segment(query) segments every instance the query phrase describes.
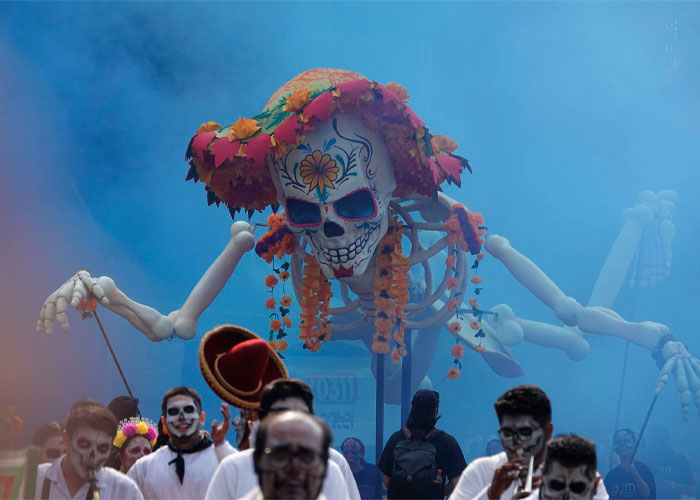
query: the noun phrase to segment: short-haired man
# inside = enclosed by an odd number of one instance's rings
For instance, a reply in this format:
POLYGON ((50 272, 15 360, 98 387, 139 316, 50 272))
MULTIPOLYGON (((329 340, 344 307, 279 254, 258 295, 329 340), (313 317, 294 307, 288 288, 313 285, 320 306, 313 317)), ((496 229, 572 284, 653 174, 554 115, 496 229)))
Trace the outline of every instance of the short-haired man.
POLYGON ((620 465, 611 470, 605 477, 605 484, 611 499, 656 499, 656 488, 653 474, 649 467, 642 462, 633 459, 637 441, 635 433, 630 429, 621 429, 615 432, 613 439, 613 448, 620 460, 620 465))
MULTIPOLYGON (((206 498, 214 500, 240 498, 255 488, 258 481, 254 467, 253 450, 245 450, 226 458, 221 462, 209 486, 206 498)), ((313 393, 307 384, 297 379, 278 379, 266 385, 261 394, 259 416, 261 424, 268 418, 278 413, 291 410, 313 415, 313 393)), ((324 495, 330 499, 339 499, 360 500, 360 495, 352 472, 344 457, 333 448, 328 448, 328 458, 327 471, 322 490, 324 495)))
POLYGON ((224 418, 221 428, 212 425, 212 439, 201 430, 205 418, 200 395, 193 389, 179 385, 167 391, 162 400, 162 422, 169 435, 169 440, 167 445, 148 455, 137 460, 127 474, 138 484, 147 499, 186 499, 203 498, 220 459, 236 450, 224 438, 229 425, 230 413, 226 404, 221 405, 224 418))
POLYGON ((66 447, 63 441, 63 435, 64 427, 59 421, 51 421, 43 424, 36 430, 32 438, 32 445, 40 448, 39 464, 47 463, 51 463, 66 453, 66 447))
POLYGON ((92 400, 80 400, 74 404, 67 415, 64 442, 67 448, 66 454, 52 463, 47 463, 39 465, 35 493, 37 499, 93 499, 96 492, 102 500, 116 499, 133 500, 143 500, 143 496, 134 482, 122 473, 104 466, 110 455, 113 440, 116 434, 118 424, 115 417, 107 408, 92 400))
POLYGON ((546 455, 542 471, 542 481, 539 489, 535 489, 527 500, 561 500, 565 499, 576 500, 591 500, 601 479, 597 472, 597 466, 596 451, 594 443, 587 439, 576 435, 561 435, 549 442, 546 448, 546 455))
POLYGON ((267 418, 257 430, 253 459, 259 485, 244 496, 244 500, 301 499, 327 499, 321 492, 328 464, 328 451, 331 440, 331 434, 328 428, 323 422, 307 413, 295 411, 286 411, 267 418))
MULTIPOLYGON (((467 500, 476 499, 483 500, 512 499, 517 486, 523 486, 531 456, 533 460, 533 474, 539 477, 545 454, 545 446, 553 431, 551 403, 545 392, 533 385, 521 385, 508 391, 498 398, 494 406, 500 424, 499 433, 504 451, 495 455, 476 459, 467 466, 450 498, 454 500, 467 500)), ((594 499, 608 499, 605 488, 600 480, 594 499)))

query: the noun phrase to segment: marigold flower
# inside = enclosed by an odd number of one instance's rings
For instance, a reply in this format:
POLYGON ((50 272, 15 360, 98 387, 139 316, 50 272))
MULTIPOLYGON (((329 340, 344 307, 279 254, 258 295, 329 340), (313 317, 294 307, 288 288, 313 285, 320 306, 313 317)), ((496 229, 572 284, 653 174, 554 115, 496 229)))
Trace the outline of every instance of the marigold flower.
POLYGON ((145 435, 148 431, 148 425, 146 422, 142 421, 136 425, 136 432, 139 434, 145 435))
POLYGON ((123 431, 119 430, 116 435, 113 441, 114 446, 121 448, 126 441, 127 438, 123 431))
POLYGON ((287 328, 291 328, 292 326, 292 320, 287 316, 283 318, 283 322, 284 324, 287 328))
POLYGON ((282 322, 278 320, 275 319, 270 321, 270 329, 276 332, 280 330, 282 327, 282 322))
POLYGON ((456 263, 456 257, 453 255, 452 255, 448 257, 445 262, 446 266, 449 267, 454 268, 456 263))
POLYGON ((390 82, 386 84, 386 88, 398 96, 402 102, 406 102, 409 97, 408 91, 402 86, 394 82, 390 82))
POLYGON ((272 297, 268 298, 267 297, 265 304, 265 308, 269 310, 274 310, 276 306, 276 302, 274 298, 272 297))
POLYGON ((400 357, 400 352, 396 349, 391 352, 391 359, 394 364, 398 364, 400 361, 401 355, 400 357))
POLYGON ((312 92, 310 89, 299 89, 294 92, 287 98, 283 107, 283 111, 291 112, 295 112, 303 108, 308 102, 311 96, 312 92))
POLYGON ((461 358, 464 354, 464 348, 463 346, 459 344, 455 344, 451 349, 451 355, 455 358, 461 358))
POLYGON ((276 350, 281 352, 286 350, 288 348, 288 344, 286 340, 282 339, 284 340, 281 340, 277 341, 277 348, 276 350))
POLYGON ((380 341, 374 341, 372 345, 372 351, 379 354, 385 354, 389 352, 390 350, 390 346, 388 342, 380 341))
POLYGON ((272 350, 277 350, 277 341, 273 340, 269 340, 271 341, 268 341, 268 344, 272 350))
POLYGON ((458 334, 461 330, 461 325, 459 322, 455 321, 456 322, 452 322, 449 326, 449 332, 454 335, 458 334))
POLYGON ((470 297, 468 300, 470 305, 475 308, 479 308, 479 304, 474 297, 470 297))
POLYGON ((458 305, 458 301, 456 299, 452 299, 448 301, 447 305, 447 309, 451 312, 455 312, 455 309, 456 311, 458 305))
POLYGON ((451 290, 455 288, 457 288, 456 287, 458 283, 458 278, 454 277, 447 280, 447 288, 451 290))
POLYGON ((209 122, 204 122, 196 132, 197 134, 214 131, 222 128, 222 126, 218 123, 214 121, 207 121, 209 122))
POLYGON ((261 127, 259 127, 255 119, 249 119, 241 118, 233 124, 228 134, 228 138, 231 142, 237 139, 245 139, 250 137, 259 131, 261 127))
POLYGON ((441 152, 451 153, 457 149, 458 147, 457 143, 454 140, 447 136, 442 134, 437 134, 432 136, 430 142, 433 153, 434 154, 441 152))
POLYGON ((278 279, 273 275, 268 275, 265 279, 265 283, 266 287, 273 288, 278 284, 278 279))
POLYGON ((478 351, 476 352, 483 353, 485 350, 486 352, 486 347, 481 345, 475 345, 477 346, 473 346, 473 350, 478 351))
POLYGON ((482 281, 481 277, 477 276, 473 276, 470 281, 474 284, 479 285, 482 281))
POLYGON ((291 305, 292 301, 291 297, 288 295, 284 295, 280 300, 280 304, 284 307, 288 307, 291 305))
POLYGON ((482 252, 478 254, 476 258, 477 258, 478 261, 482 260, 485 255, 484 252, 482 252))
POLYGON ((470 328, 477 330, 481 328, 481 323, 475 320, 471 320, 473 321, 470 321, 470 328))
POLYGON ((290 274, 288 271, 284 270, 279 273, 279 279, 283 281, 287 281, 289 279, 290 275, 290 274))
POLYGON ((460 374, 460 370, 456 368, 452 367, 451 366, 448 370, 446 377, 452 380, 453 380, 458 378, 460 374))

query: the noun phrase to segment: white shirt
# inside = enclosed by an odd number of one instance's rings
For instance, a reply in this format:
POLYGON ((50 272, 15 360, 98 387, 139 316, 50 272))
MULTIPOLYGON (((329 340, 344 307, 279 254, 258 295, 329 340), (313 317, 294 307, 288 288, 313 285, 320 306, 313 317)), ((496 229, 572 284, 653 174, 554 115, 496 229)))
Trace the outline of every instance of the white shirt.
MULTIPOLYGON (((50 481, 49 500, 85 499, 89 489, 89 483, 85 483, 76 493, 74 497, 70 495, 61 467, 62 461, 66 459, 65 455, 52 462, 39 465, 38 470, 35 494, 35 499, 41 500, 45 479, 50 481)), ((107 467, 103 467, 97 471, 96 475, 99 495, 101 500, 143 500, 143 496, 135 482, 117 470, 107 467)))
MULTIPOLYGON (((496 469, 508 461, 505 451, 494 455, 480 458, 472 461, 461 475, 456 487, 450 497, 450 500, 488 500, 488 491, 496 469)), ((596 500, 608 500, 609 497, 602 480, 599 480, 596 492, 593 498, 596 500)), ((512 499, 516 483, 515 480, 503 493, 500 498, 503 499, 512 499)), ((541 469, 539 469, 532 474, 536 476, 541 476, 541 469)), ((596 471, 597 477, 601 476, 596 471)))
MULTIPOLYGON (((254 470, 253 455, 253 449, 248 449, 225 458, 219 465, 206 493, 206 500, 213 500, 248 498, 247 494, 251 493, 258 488, 258 477, 254 470)), ((329 500, 345 500, 349 498, 349 488, 338 465, 330 458, 321 493, 329 500)), ((357 492, 357 487, 353 480, 354 488, 357 492)), ((354 498, 359 499, 359 492, 354 498)), ((257 498, 253 496, 249 498, 257 498)))
MULTIPOLYGON (((256 487, 243 497, 241 497, 241 500, 264 500, 264 497, 259 487, 256 487)), ((320 493, 316 500, 327 500, 323 493, 320 493)))
POLYGON ((235 453, 235 449, 226 441, 219 446, 212 445, 198 452, 182 454, 185 465, 185 470, 182 485, 176 473, 175 464, 168 464, 178 456, 167 445, 160 448, 155 452, 137 460, 126 475, 134 480, 147 500, 156 499, 170 500, 181 499, 200 499, 204 497, 208 486, 216 470, 221 456, 228 454, 235 453))

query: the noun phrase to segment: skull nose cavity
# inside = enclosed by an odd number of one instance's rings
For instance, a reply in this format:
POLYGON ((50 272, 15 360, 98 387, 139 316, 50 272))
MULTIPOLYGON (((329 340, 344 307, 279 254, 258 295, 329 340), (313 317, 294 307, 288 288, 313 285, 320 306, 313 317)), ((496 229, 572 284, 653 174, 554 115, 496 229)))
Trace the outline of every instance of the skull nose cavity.
POLYGON ((330 221, 326 221, 324 224, 324 232, 325 236, 329 238, 341 236, 344 234, 344 229, 338 224, 334 222, 330 221))

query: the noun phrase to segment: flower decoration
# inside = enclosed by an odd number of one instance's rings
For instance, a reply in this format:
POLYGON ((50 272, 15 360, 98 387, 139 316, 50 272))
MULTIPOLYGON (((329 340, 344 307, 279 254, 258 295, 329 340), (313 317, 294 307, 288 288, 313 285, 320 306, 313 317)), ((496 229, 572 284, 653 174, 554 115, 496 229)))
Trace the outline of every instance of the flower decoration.
POLYGON ((459 377, 460 373, 460 369, 452 367, 451 366, 448 370, 446 377, 452 380, 453 380, 459 377))
POLYGON ((268 299, 267 297, 265 304, 265 308, 269 310, 274 310, 276 306, 276 300, 273 298, 275 297, 269 297, 268 299))
POLYGON ((464 348, 463 346, 459 344, 455 344, 451 349, 451 353, 454 358, 461 358, 464 354, 464 348))
POLYGON ((280 300, 280 304, 285 307, 289 307, 291 305, 292 301, 291 297, 288 295, 284 295, 280 300))
POLYGON ((289 277, 289 262, 283 261, 279 267, 275 267, 275 254, 285 255, 293 252, 293 245, 288 253, 286 249, 276 246, 284 239, 277 239, 276 243, 272 242, 274 236, 284 223, 284 217, 273 214, 268 218, 268 232, 257 241, 256 252, 264 257, 266 261, 272 265, 273 274, 267 275, 265 279, 265 285, 269 290, 270 295, 265 302, 265 308, 270 311, 268 316, 270 320, 268 344, 273 350, 277 351, 281 358, 285 358, 280 353, 288 348, 287 342, 283 339, 288 335, 286 329, 292 327, 292 322, 289 316, 292 299, 286 292, 285 283, 289 277), (283 294, 278 303, 274 296, 276 287, 281 283, 283 294))
POLYGON ((146 437, 152 446, 154 446, 158 436, 157 425, 152 421, 146 418, 138 417, 133 417, 121 421, 116 435, 113 441, 114 446, 121 448, 130 437, 140 435, 146 437))
POLYGON ((288 97, 286 98, 285 103, 282 108, 284 112, 295 112, 301 110, 309 101, 313 92, 309 89, 303 88, 294 92, 288 97))
POLYGON ((460 332, 462 328, 460 323, 456 321, 452 322, 449 326, 449 332, 454 335, 456 335, 460 332))
POLYGON ((303 183, 309 186, 309 192, 316 188, 321 198, 323 199, 326 187, 330 189, 335 188, 334 182, 337 178, 339 170, 336 161, 331 158, 330 154, 317 150, 309 154, 300 162, 299 173, 302 179, 303 183))
POLYGON ((209 122, 204 122, 196 132, 198 134, 215 131, 221 129, 222 127, 220 124, 214 121, 207 121, 209 122))
POLYGON ((390 82, 386 84, 386 88, 398 96, 402 103, 404 103, 408 100, 409 96, 407 89, 402 86, 394 82, 390 82))
POLYGON ((97 308, 98 303, 97 299, 93 293, 90 291, 86 299, 78 303, 76 309, 81 312, 81 318, 84 320, 92 317, 97 308))
POLYGON ((279 277, 279 279, 283 281, 287 281, 289 279, 290 275, 290 274, 287 270, 280 272, 279 277))
POLYGON ((300 339, 304 341, 303 348, 312 352, 317 352, 323 343, 329 341, 332 331, 332 325, 329 320, 330 310, 330 300, 332 296, 331 285, 322 273, 317 259, 312 255, 306 254, 301 289, 300 339))
POLYGON ((265 279, 265 286, 272 289, 278 284, 278 279, 273 275, 268 275, 265 279))
MULTIPOLYGON (((268 231, 256 242, 255 252, 260 256, 268 263, 272 263, 274 257, 281 259, 286 255, 291 255, 294 251, 296 241, 294 235, 289 230, 286 225, 284 215, 270 214, 267 219, 268 231)), ((290 276, 288 271, 285 269, 278 274, 280 280, 286 281, 290 276)))
POLYGON ((245 139, 250 137, 257 133, 261 129, 255 119, 241 118, 232 125, 228 133, 228 139, 230 143, 238 139, 245 139))

